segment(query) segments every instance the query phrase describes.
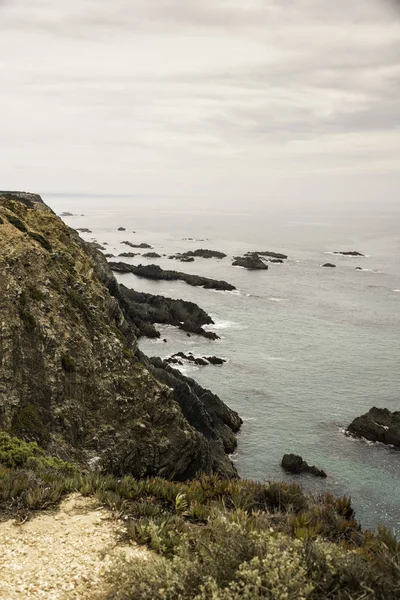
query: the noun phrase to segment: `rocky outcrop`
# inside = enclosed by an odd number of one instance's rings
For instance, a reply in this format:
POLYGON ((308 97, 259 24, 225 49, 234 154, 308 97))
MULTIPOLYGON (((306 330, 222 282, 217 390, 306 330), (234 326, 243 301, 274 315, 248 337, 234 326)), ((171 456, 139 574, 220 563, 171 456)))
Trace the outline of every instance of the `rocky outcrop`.
POLYGON ((155 252, 148 252, 141 255, 145 258, 161 258, 161 255, 155 252))
POLYGON ((92 233, 92 231, 90 229, 86 228, 77 228, 76 230, 83 233, 92 233))
POLYGON ((258 252, 253 252, 253 254, 258 254, 256 255, 268 257, 276 259, 284 260, 288 259, 288 256, 282 253, 280 253, 269 251, 256 251, 258 252))
POLYGON ((76 232, 68 227, 37 196, 8 194, 0 196, 0 309, 2 317, 0 328, 0 429, 29 441, 35 441, 52 454, 66 460, 75 460, 89 468, 93 464, 119 476, 128 472, 138 477, 159 475, 166 478, 187 479, 201 471, 235 477, 236 471, 225 451, 227 438, 233 442, 240 418, 194 382, 172 377, 161 365, 155 367, 137 348, 136 326, 121 298, 122 294, 104 256, 91 244, 83 241, 76 232))
POLYGON ((253 253, 240 257, 235 257, 235 258, 232 264, 234 266, 239 266, 251 270, 268 270, 268 266, 263 262, 257 254, 253 253))
POLYGON ((235 434, 240 429, 242 421, 236 412, 228 408, 218 397, 209 390, 203 388, 194 380, 185 376, 159 358, 150 358, 149 363, 145 362, 157 379, 173 389, 173 396, 180 406, 184 415, 213 445, 217 454, 221 452, 232 453, 238 444, 235 434), (220 446, 220 439, 223 439, 223 447, 220 446))
POLYGON ((135 244, 129 241, 124 241, 120 243, 128 246, 132 248, 147 249, 152 249, 152 246, 146 243, 135 244))
POLYGON ((347 433, 357 437, 361 437, 374 442, 380 442, 384 444, 392 445, 400 449, 400 411, 392 412, 385 408, 380 408, 372 407, 369 412, 355 419, 348 427, 347 433))
POLYGON ((234 286, 224 281, 216 280, 209 278, 171 270, 165 270, 157 265, 140 265, 136 266, 121 262, 109 262, 110 266, 113 271, 121 273, 132 273, 139 277, 141 277, 152 280, 164 280, 168 281, 179 280, 183 281, 192 286, 199 286, 208 289, 213 289, 223 291, 231 291, 236 289, 234 286))
MULTIPOLYGON (((129 252, 123 252, 125 253, 120 253, 119 252, 118 257, 132 258, 141 254, 139 253, 129 252)), ((113 255, 110 256, 113 257, 113 255)))
POLYGON ((186 354, 182 352, 174 353, 171 357, 164 359, 169 364, 175 364, 184 365, 183 361, 190 362, 199 366, 206 366, 210 364, 215 365, 220 365, 225 364, 226 360, 215 356, 207 357, 206 356, 200 357, 196 357, 190 352, 186 354))
POLYGON ((301 456, 293 454, 284 454, 281 464, 284 470, 293 474, 310 474, 314 476, 325 478, 327 477, 327 474, 322 470, 314 466, 310 466, 301 456))
MULTIPOLYGON (((121 284, 118 289, 118 293, 119 302, 123 307, 124 311, 134 325, 137 329, 135 333, 137 337, 144 335, 148 337, 160 337, 159 333, 154 326, 155 323, 172 325, 191 333, 195 333, 209 339, 218 339, 218 336, 213 332, 204 330, 203 325, 212 325, 213 321, 209 315, 202 309, 197 304, 179 299, 172 299, 167 297, 139 292, 128 288, 121 284)), ((115 289, 110 292, 115 294, 115 289)))
POLYGON ((118 231, 123 232, 121 231, 126 231, 126 228, 125 228, 121 226, 121 227, 118 228, 118 231))
POLYGON ((365 255, 357 251, 334 251, 333 254, 345 256, 356 257, 364 257, 365 255))
POLYGON ((336 265, 332 263, 326 263, 320 266, 323 266, 321 267, 328 268, 336 268, 336 265))
POLYGON ((182 261, 187 258, 192 258, 199 257, 208 259, 213 258, 222 259, 228 256, 224 253, 217 251, 206 249, 198 249, 193 251, 189 251, 175 255, 174 255, 169 258, 175 258, 182 261))

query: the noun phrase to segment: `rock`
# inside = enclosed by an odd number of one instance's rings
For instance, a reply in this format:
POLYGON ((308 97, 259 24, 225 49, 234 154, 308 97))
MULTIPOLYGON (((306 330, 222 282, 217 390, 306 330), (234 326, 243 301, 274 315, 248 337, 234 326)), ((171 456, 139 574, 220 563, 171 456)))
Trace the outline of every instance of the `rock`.
POLYGON ((221 259, 226 257, 227 255, 221 252, 212 250, 204 249, 199 249, 194 251, 189 251, 175 255, 174 255, 169 258, 175 258, 183 262, 188 261, 186 259, 192 258, 194 261, 194 257, 201 257, 206 259, 213 258, 221 259))
POLYGON ((105 254, 105 257, 108 258, 114 258, 114 255, 112 254, 105 254))
POLYGON ((221 365, 225 363, 226 361, 225 359, 219 358, 215 356, 206 356, 208 357, 204 357, 210 364, 215 365, 221 365))
POLYGON ((355 419, 348 427, 347 433, 357 437, 362 437, 370 441, 391 445, 400 448, 400 411, 392 412, 385 408, 380 408, 372 407, 369 412, 355 419))
POLYGON ((358 257, 365 257, 365 255, 357 251, 334 251, 333 254, 345 256, 358 257))
POLYGON ((136 266, 121 262, 113 262, 109 264, 113 271, 121 273, 132 273, 140 277, 152 280, 164 280, 168 281, 179 280, 183 281, 192 286, 200 286, 209 289, 213 289, 223 291, 231 291, 236 289, 234 286, 222 280, 215 280, 205 277, 169 270, 163 270, 159 265, 138 265, 136 266))
POLYGON ((235 257, 234 262, 231 264, 234 266, 239 266, 251 270, 268 270, 268 266, 261 260, 257 254, 251 254, 241 257, 235 257))
POLYGON ((106 251, 106 248, 97 242, 91 242, 92 246, 98 250, 105 251, 106 251))
POLYGON ((320 266, 330 268, 336 268, 336 265, 332 263, 326 263, 320 266))
POLYGON ((288 256, 284 254, 268 251, 259 251, 255 252, 250 252, 247 254, 256 254, 260 256, 264 256, 276 259, 284 260, 288 259, 288 256))
POLYGON ((326 478, 327 474, 322 470, 314 466, 309 466, 307 462, 303 460, 301 456, 293 454, 284 454, 281 464, 284 470, 293 474, 300 474, 307 473, 319 477, 326 478))
POLYGON ((72 213, 68 212, 63 212, 59 215, 62 217, 66 217, 77 216, 72 213))
POLYGON ((121 253, 117 256, 121 257, 132 258, 136 256, 140 256, 140 253, 126 252, 125 253, 121 253))
POLYGON ((163 341, 165 343, 167 343, 167 339, 164 338, 163 341))
POLYGON ((361 271, 364 269, 362 268, 358 266, 358 267, 355 268, 355 270, 357 270, 361 271))
POLYGON ((138 338, 143 335, 150 337, 159 337, 160 335, 153 325, 156 323, 167 324, 175 326, 181 329, 213 340, 220 338, 213 332, 209 332, 203 329, 203 325, 212 325, 213 321, 209 315, 195 303, 178 299, 173 299, 162 296, 144 293, 129 289, 122 284, 116 288, 111 287, 111 293, 119 298, 120 304, 124 307, 124 311, 128 314, 135 327, 135 334, 138 338))
POLYGON ((126 228, 122 227, 120 227, 119 226, 118 231, 126 231, 126 228))
POLYGON ((146 252, 148 253, 144 253, 142 256, 146 258, 162 258, 160 257, 162 256, 155 252, 146 252))
POLYGON ((146 243, 134 244, 131 242, 127 241, 123 241, 122 244, 127 245, 133 248, 150 249, 152 249, 152 246, 146 243))
MULTIPOLYGON (((172 373, 162 361, 152 363, 137 347, 137 322, 141 316, 135 312, 140 302, 135 303, 124 297, 104 255, 70 228, 38 197, 14 193, 0 196, 0 264, 0 289, 2 324, 0 332, 0 430, 36 443, 56 457, 77 462, 88 470, 95 459, 100 469, 118 476, 129 474, 136 478, 156 476, 181 480, 193 478, 198 472, 217 473, 224 477, 236 477, 237 473, 225 450, 234 446, 240 418, 219 399, 193 381, 172 373)), ((186 309, 192 319, 202 310, 192 304, 192 310, 186 309)), ((172 302, 170 309, 179 307, 172 302)), ((150 308, 145 302, 144 312, 150 308)))
POLYGON ((159 358, 151 358, 149 367, 156 379, 164 383, 173 390, 172 394, 180 406, 184 415, 190 415, 191 421, 206 438, 211 441, 219 438, 223 440, 223 448, 217 444, 215 451, 216 456, 221 452, 233 453, 236 448, 237 442, 235 433, 240 429, 242 422, 238 414, 233 411, 222 402, 220 398, 209 390, 203 388, 193 379, 185 376, 178 370, 173 368, 159 358))
POLYGON ((185 334, 188 336, 186 337, 191 337, 191 334, 189 333, 185 334))
POLYGON ((90 229, 86 228, 77 228, 76 230, 83 233, 92 233, 92 231, 90 229))

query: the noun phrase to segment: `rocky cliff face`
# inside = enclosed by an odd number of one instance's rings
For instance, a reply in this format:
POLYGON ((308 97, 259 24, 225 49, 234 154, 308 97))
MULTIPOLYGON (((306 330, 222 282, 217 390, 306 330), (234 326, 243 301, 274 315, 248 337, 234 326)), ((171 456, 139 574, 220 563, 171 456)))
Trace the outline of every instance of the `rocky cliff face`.
POLYGON ((193 477, 198 471, 217 472, 230 478, 237 474, 226 453, 234 446, 233 432, 240 427, 240 418, 215 396, 208 396, 208 405, 198 398, 206 392, 196 384, 179 380, 166 370, 166 364, 153 365, 138 351, 136 342, 137 328, 129 312, 129 299, 125 299, 104 258, 93 246, 82 241, 76 232, 65 225, 35 194, 0 193, 0 428, 28 440, 34 440, 60 458, 77 460, 88 466, 97 465, 115 474, 131 473, 136 476, 157 475, 181 479, 193 477))

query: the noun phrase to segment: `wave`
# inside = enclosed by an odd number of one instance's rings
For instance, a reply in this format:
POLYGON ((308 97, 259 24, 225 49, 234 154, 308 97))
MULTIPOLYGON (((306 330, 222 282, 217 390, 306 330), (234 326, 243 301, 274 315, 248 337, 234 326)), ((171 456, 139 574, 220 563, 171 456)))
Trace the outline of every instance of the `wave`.
POLYGON ((231 461, 234 463, 238 462, 238 453, 236 452, 237 453, 230 454, 228 455, 231 461))
POLYGON ((400 293, 400 289, 393 289, 392 292, 399 293, 400 293))
POLYGON ((275 362, 294 362, 294 359, 289 359, 284 357, 274 356, 263 356, 263 359, 268 361, 275 362))
POLYGON ((274 297, 270 297, 267 299, 273 302, 285 302, 289 299, 284 298, 274 297))

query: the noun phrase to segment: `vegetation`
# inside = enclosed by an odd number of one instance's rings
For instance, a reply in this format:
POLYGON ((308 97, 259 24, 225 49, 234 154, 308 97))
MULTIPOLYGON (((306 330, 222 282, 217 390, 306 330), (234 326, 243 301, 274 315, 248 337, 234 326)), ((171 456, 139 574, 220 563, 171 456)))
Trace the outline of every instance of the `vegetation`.
POLYGON ((33 239, 42 245, 42 247, 46 250, 50 252, 52 251, 52 247, 49 241, 42 235, 38 233, 32 231, 28 231, 28 235, 33 239))
POLYGON ((27 229, 25 225, 19 218, 12 214, 7 214, 5 215, 7 219, 11 224, 22 232, 26 233, 27 229))
POLYGON ((249 481, 222 480, 215 476, 201 476, 192 482, 178 483, 159 479, 136 480, 130 476, 120 479, 98 473, 82 473, 73 465, 46 455, 36 443, 28 443, 0 432, 0 511, 11 511, 25 520, 32 512, 52 507, 67 494, 74 491, 95 497, 126 524, 126 536, 154 551, 154 559, 118 562, 109 573, 110 592, 106 598, 116 600, 172 600, 176 599, 211 600, 232 600, 260 598, 275 600, 369 599, 396 600, 400 593, 400 545, 389 531, 381 527, 377 533, 362 532, 355 519, 349 498, 338 499, 329 494, 314 498, 306 495, 299 486, 280 483, 263 484, 249 481))
POLYGON ((76 370, 76 365, 75 361, 71 356, 67 355, 63 355, 61 358, 61 364, 64 371, 68 373, 74 373, 76 370))

